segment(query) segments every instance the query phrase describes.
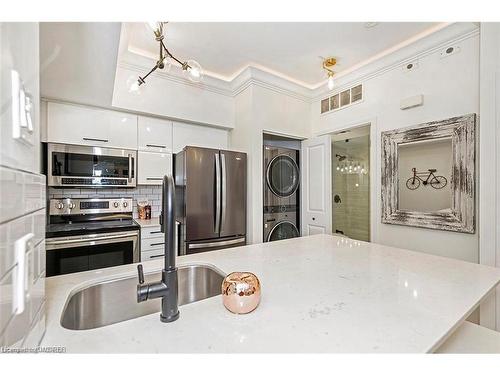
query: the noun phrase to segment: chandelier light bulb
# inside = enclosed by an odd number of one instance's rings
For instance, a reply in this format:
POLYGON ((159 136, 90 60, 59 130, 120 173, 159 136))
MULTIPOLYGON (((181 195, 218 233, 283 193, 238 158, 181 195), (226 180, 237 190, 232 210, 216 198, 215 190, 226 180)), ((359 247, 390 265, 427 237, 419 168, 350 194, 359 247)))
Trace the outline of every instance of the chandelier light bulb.
POLYGON ((328 83, 327 83, 329 91, 330 89, 331 91, 334 87, 334 82, 333 75, 330 75, 328 78, 328 83))
POLYGON ((154 31, 158 30, 160 23, 161 22, 155 21, 153 22, 147 22, 148 26, 154 31))
POLYGON ((126 84, 128 91, 130 94, 139 95, 142 93, 142 87, 139 81, 136 76, 131 76, 127 79, 126 84))
POLYGON ((183 69, 183 75, 191 81, 194 82, 199 82, 202 80, 203 76, 203 72, 200 64, 194 60, 189 60, 186 62, 186 66, 187 65, 185 69, 183 69))
POLYGON ((166 73, 168 73, 170 71, 172 64, 172 59, 168 56, 167 55, 163 61, 164 66, 163 66, 162 70, 166 73))

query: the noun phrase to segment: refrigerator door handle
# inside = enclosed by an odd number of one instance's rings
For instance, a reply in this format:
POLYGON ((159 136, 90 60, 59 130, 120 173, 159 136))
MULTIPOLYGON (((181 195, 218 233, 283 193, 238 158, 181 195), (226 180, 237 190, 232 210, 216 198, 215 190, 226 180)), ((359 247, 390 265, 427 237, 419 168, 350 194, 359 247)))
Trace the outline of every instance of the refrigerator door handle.
POLYGON ((244 244, 246 240, 246 238, 242 237, 244 238, 240 238, 222 241, 211 242, 199 243, 189 244, 189 249, 197 249, 210 248, 226 246, 240 244, 244 244))
POLYGON ((220 164, 219 153, 214 154, 215 158, 215 169, 216 181, 215 192, 216 196, 215 203, 216 208, 215 211, 215 225, 214 232, 219 234, 220 230, 221 208, 221 183, 220 164))
POLYGON ((221 185, 221 202, 222 200, 221 207, 221 217, 220 232, 222 233, 224 230, 226 218, 227 198, 227 184, 226 165, 226 161, 225 154, 221 152, 221 174, 222 178, 221 185))

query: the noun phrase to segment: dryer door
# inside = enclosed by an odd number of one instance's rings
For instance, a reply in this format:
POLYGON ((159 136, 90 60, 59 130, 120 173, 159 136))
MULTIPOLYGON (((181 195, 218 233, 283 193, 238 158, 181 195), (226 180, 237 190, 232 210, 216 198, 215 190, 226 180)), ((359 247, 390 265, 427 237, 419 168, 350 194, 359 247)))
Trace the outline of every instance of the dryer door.
POLYGON ((291 238, 299 237, 299 232, 296 226, 292 222, 286 221, 282 221, 275 225, 269 233, 267 240, 268 242, 273 241, 281 240, 291 238))
POLYGON ((280 197, 287 197, 295 193, 299 185, 300 177, 299 169, 295 161, 289 155, 278 155, 272 159, 267 168, 266 177, 267 184, 270 190, 276 195, 280 197))

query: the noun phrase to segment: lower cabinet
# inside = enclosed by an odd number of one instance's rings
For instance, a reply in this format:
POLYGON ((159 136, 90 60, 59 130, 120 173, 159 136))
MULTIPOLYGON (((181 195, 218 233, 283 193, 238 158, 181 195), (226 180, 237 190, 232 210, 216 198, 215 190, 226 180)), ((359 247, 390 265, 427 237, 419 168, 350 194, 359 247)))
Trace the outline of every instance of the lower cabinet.
POLYGON ((141 253, 141 261, 146 261, 164 257, 164 249, 162 246, 161 248, 154 250, 146 251, 141 253))
POLYGON ((164 244, 164 236, 159 225, 155 226, 141 227, 141 261, 146 261, 150 260, 164 256, 165 247, 164 244))
MULTIPOLYGON (((145 226, 141 227, 141 261, 145 261, 152 260, 163 257, 165 250, 165 246, 164 233, 162 233, 160 225, 154 225, 150 226, 145 226)), ((177 221, 175 226, 174 241, 174 249, 177 254, 178 252, 178 242, 179 224, 177 221)))
POLYGON ((164 175, 172 173, 172 154, 168 153, 160 153, 140 151, 139 150, 137 164, 138 177, 137 184, 142 185, 162 185, 162 180, 164 175))

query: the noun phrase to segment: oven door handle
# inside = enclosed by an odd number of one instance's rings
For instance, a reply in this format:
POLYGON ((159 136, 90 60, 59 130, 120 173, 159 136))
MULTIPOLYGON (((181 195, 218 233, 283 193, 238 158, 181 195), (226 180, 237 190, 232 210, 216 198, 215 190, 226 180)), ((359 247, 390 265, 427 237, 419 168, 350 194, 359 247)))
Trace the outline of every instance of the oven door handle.
POLYGON ((129 239, 136 242, 138 238, 138 235, 134 233, 121 233, 123 234, 109 235, 104 236, 94 235, 72 239, 64 239, 60 240, 54 239, 46 239, 46 251, 61 249, 59 248, 68 248, 84 246, 92 246, 104 244, 109 243, 118 242, 117 239, 129 239))

